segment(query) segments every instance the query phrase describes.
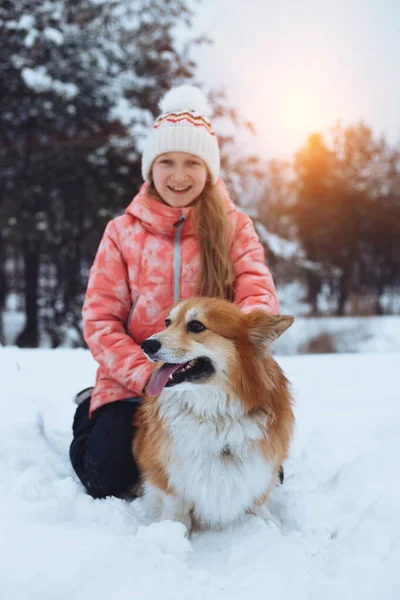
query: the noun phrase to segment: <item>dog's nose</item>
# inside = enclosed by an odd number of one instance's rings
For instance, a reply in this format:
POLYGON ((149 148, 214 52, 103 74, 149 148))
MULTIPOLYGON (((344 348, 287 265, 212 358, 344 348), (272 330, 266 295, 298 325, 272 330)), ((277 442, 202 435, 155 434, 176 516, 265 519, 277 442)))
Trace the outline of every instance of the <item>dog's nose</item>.
POLYGON ((151 355, 156 353, 161 347, 161 343, 156 339, 149 338, 149 339, 144 340, 141 345, 141 348, 146 354, 151 355))

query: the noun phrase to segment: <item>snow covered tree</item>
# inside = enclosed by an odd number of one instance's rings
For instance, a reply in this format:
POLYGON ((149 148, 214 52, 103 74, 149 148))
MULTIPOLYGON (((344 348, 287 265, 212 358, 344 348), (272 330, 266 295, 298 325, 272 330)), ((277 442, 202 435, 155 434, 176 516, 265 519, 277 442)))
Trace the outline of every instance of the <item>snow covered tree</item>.
POLYGON ((140 145, 143 134, 156 115, 158 99, 174 83, 193 76, 194 64, 190 57, 190 46, 201 41, 193 38, 185 44, 176 40, 176 26, 190 25, 193 14, 182 0, 83 0, 77 3, 60 0, 45 0, 41 3, 31 0, 5 0, 0 7, 0 39, 2 50, 0 67, 0 193, 1 197, 0 218, 9 242, 18 248, 24 259, 26 325, 17 342, 23 346, 38 346, 39 313, 56 346, 60 342, 63 326, 69 322, 79 328, 81 302, 88 268, 105 222, 126 204, 140 180, 140 145))

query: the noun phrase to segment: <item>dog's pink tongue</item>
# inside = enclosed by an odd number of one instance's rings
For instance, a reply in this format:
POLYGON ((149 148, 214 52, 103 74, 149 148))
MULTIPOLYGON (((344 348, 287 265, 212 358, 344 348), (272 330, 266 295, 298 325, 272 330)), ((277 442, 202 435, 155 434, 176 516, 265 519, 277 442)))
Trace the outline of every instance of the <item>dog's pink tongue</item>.
POLYGON ((165 386, 168 380, 169 376, 175 372, 182 364, 169 364, 163 366, 153 373, 149 381, 148 392, 151 397, 155 397, 159 395, 165 386))

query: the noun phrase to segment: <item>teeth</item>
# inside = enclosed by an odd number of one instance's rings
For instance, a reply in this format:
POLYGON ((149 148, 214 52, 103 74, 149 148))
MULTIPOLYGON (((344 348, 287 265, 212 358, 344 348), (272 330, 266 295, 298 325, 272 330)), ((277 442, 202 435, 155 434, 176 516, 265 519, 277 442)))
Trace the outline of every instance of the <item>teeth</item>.
MULTIPOLYGON (((187 371, 191 369, 196 363, 196 359, 193 359, 184 366, 177 371, 177 373, 182 373, 187 371)), ((170 374, 168 379, 171 381, 174 379, 174 374, 170 374)))
POLYGON ((179 192, 182 191, 188 190, 190 186, 188 186, 186 187, 180 188, 176 188, 170 187, 171 190, 179 192))

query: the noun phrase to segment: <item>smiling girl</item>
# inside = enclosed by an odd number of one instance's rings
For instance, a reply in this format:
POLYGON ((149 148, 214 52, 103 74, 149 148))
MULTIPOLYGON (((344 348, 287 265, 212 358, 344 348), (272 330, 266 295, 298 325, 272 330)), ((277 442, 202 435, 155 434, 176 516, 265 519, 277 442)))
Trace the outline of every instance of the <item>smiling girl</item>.
POLYGON ((132 457, 133 417, 153 368, 139 347, 143 340, 164 329, 164 319, 175 302, 197 295, 221 298, 233 301, 246 313, 258 307, 277 315, 279 307, 271 274, 265 264, 264 253, 249 217, 234 206, 219 175, 220 157, 217 138, 209 120, 209 106, 201 91, 191 86, 182 86, 169 91, 160 104, 162 113, 155 122, 147 140, 142 158, 142 172, 145 182, 122 216, 115 218, 107 225, 92 267, 83 309, 84 336, 92 355, 99 365, 95 386, 78 394, 70 456, 73 467, 89 493, 97 499, 109 495, 124 496, 137 481, 138 473, 132 457))

